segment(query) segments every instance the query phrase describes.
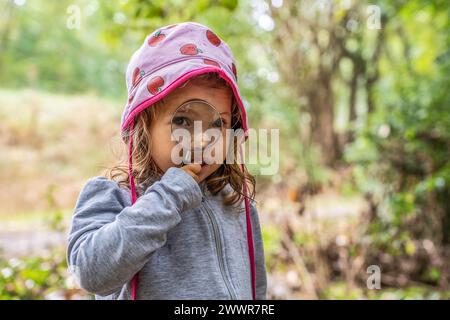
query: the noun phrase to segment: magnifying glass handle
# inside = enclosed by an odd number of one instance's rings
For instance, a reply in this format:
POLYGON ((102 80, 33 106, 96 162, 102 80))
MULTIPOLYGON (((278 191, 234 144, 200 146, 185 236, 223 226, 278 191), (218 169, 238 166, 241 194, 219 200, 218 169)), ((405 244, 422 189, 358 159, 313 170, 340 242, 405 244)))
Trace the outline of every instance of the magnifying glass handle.
POLYGON ((191 151, 189 150, 187 150, 185 156, 184 155, 182 163, 186 165, 186 164, 190 164, 191 162, 191 151))

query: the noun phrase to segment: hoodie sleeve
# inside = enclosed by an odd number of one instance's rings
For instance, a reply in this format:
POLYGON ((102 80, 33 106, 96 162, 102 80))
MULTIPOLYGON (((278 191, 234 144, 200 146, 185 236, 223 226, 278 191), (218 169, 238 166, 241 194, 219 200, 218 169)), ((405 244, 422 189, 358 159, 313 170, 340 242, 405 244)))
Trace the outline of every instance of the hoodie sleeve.
POLYGON ((267 277, 266 273, 265 260, 264 247, 261 229, 258 212, 256 206, 253 201, 250 201, 250 213, 252 225, 253 238, 255 254, 256 281, 256 300, 266 300, 267 298, 266 294, 267 288, 267 277))
POLYGON ((181 221, 181 213, 189 208, 198 206, 201 201, 201 190, 196 181, 188 174, 182 170, 174 167, 167 170, 161 179, 149 187, 141 197, 132 205, 129 193, 119 187, 117 183, 102 177, 96 177, 88 180, 80 193, 74 210, 71 228, 68 238, 67 258, 69 269, 83 289, 89 292, 104 296, 117 291, 126 283, 132 279, 133 275, 143 267, 152 253, 165 244, 167 232, 181 221))

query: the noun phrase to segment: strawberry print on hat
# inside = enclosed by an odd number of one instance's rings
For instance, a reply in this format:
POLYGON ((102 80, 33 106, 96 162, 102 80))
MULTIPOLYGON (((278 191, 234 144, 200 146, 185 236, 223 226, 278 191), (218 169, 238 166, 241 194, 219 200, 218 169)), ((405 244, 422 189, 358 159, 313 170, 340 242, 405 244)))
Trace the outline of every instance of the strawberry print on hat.
POLYGON ((181 54, 186 55, 195 55, 199 53, 200 53, 204 52, 200 49, 194 44, 190 43, 191 44, 186 44, 181 47, 180 50, 181 54))
POLYGON ((156 46, 166 38, 166 36, 167 35, 163 34, 160 30, 158 31, 148 39, 148 45, 151 46, 156 46))
POLYGON ((162 77, 158 76, 153 78, 147 83, 147 88, 150 93, 154 95, 158 94, 161 90, 161 88, 164 84, 164 81, 162 77))
POLYGON ((208 59, 204 59, 204 61, 203 59, 204 63, 210 65, 215 66, 220 68, 220 64, 212 60, 208 59))
POLYGON ((140 69, 139 67, 136 67, 133 72, 132 83, 133 86, 137 86, 136 85, 142 78, 145 74, 145 71, 140 69))
POLYGON ((221 44, 221 40, 220 39, 215 33, 210 30, 207 30, 206 33, 207 38, 211 44, 212 43, 215 46, 219 46, 221 44))
POLYGON ((237 71, 236 66, 233 62, 231 66, 231 67, 233 74, 235 76, 236 82, 237 80, 237 71))

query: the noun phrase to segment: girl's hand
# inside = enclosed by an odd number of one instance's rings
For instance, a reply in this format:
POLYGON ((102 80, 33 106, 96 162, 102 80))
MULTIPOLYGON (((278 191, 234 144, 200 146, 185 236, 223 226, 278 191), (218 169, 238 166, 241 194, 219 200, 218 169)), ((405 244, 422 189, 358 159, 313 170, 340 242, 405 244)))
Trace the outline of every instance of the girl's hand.
POLYGON ((191 164, 185 165, 180 168, 185 171, 187 173, 192 176, 197 183, 201 182, 200 178, 197 174, 201 171, 201 166, 202 165, 193 163, 191 164))

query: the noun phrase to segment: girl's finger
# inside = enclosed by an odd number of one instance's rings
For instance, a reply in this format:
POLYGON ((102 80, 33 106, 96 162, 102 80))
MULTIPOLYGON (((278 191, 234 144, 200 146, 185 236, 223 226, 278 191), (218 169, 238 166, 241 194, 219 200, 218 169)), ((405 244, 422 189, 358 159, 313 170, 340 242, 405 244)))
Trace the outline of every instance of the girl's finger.
POLYGON ((199 164, 191 163, 193 164, 184 165, 186 166, 181 167, 181 169, 190 171, 195 174, 199 173, 201 169, 201 165, 199 164))

